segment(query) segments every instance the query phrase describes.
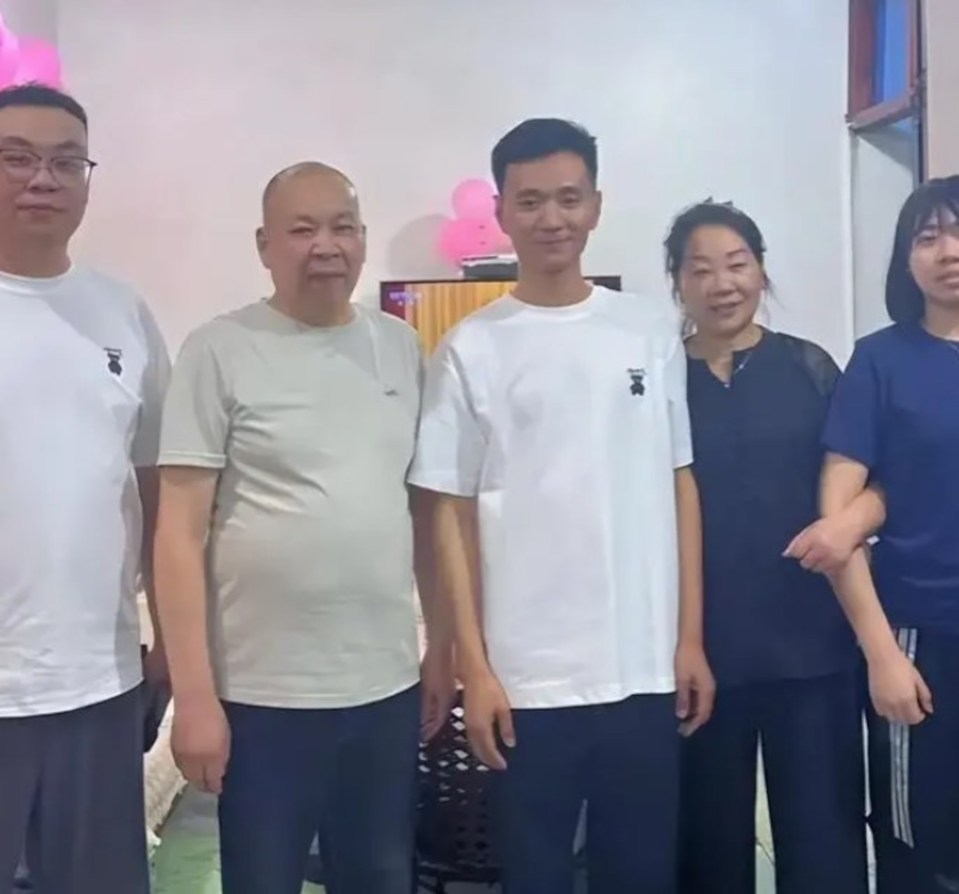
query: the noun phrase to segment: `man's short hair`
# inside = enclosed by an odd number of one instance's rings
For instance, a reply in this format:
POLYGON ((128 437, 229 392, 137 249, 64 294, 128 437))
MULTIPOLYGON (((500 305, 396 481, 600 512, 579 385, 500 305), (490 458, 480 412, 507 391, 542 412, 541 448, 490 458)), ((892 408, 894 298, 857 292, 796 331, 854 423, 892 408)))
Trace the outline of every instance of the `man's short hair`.
POLYGON ((88 116, 82 105, 69 95, 55 88, 38 83, 29 83, 0 90, 0 109, 16 107, 32 107, 53 108, 62 110, 74 117, 87 129, 88 125, 88 116))
POLYGON ((534 161, 561 153, 571 153, 580 157, 586 166, 592 182, 596 186, 598 174, 597 141, 585 128, 571 121, 553 118, 526 119, 502 137, 493 149, 491 161, 493 177, 499 191, 503 190, 508 167, 512 164, 534 161))
POLYGON ((355 196, 356 190, 355 185, 342 171, 326 163, 314 161, 306 161, 293 164, 279 171, 270 178, 262 194, 262 205, 264 213, 271 197, 279 184, 285 180, 305 174, 323 174, 339 178, 355 196))

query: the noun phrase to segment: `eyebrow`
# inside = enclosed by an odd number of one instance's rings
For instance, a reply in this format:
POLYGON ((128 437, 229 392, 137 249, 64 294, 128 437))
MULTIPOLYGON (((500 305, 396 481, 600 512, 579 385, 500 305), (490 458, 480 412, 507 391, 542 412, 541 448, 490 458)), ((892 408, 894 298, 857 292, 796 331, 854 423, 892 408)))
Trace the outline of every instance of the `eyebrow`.
MULTIPOLYGON (((44 147, 39 147, 35 144, 24 138, 16 136, 8 136, 4 137, 0 137, 0 145, 26 149, 33 151, 44 147)), ((51 149, 56 152, 71 151, 81 153, 86 153, 87 147, 82 144, 72 140, 69 140, 64 142, 53 145, 51 149)))
MULTIPOLYGON (((341 211, 329 218, 334 223, 349 222, 354 223, 358 223, 358 217, 354 211, 341 211)), ((318 220, 315 216, 308 214, 298 214, 294 219, 294 224, 299 224, 304 223, 312 225, 316 225, 318 220)))
MULTIPOLYGON (((748 250, 744 248, 739 248, 726 253, 726 259, 732 259, 738 256, 744 256, 748 255, 748 250)), ((700 254, 694 254, 689 256, 689 260, 695 262, 708 262, 712 260, 710 257, 700 254)))

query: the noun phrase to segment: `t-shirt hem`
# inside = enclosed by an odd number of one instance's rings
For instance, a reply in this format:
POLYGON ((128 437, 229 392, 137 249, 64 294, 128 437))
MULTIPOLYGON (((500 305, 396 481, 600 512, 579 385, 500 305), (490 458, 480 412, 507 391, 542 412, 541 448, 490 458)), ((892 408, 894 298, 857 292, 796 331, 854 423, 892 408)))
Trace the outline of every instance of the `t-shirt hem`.
POLYGON ((646 680, 627 686, 621 684, 580 689, 562 689, 555 687, 536 689, 518 689, 503 683, 511 707, 518 710, 590 706, 617 703, 638 695, 668 694, 676 691, 675 676, 671 674, 646 680))
POLYGON ((311 693, 301 694, 282 693, 262 690, 253 690, 240 687, 223 687, 220 692, 220 699, 226 702, 265 708, 313 710, 361 707, 388 699, 409 690, 419 682, 419 674, 418 670, 394 684, 380 686, 366 691, 361 694, 330 696, 311 693))
POLYGON ((770 684, 811 681, 844 675, 856 669, 863 658, 856 648, 846 657, 835 662, 827 662, 803 669, 786 669, 757 673, 725 674, 715 666, 712 667, 718 688, 723 690, 770 684))
POLYGON ((827 437, 823 439, 822 444, 827 452, 843 458, 860 464, 868 469, 872 469, 874 462, 874 456, 867 455, 867 451, 856 449, 855 447, 839 442, 827 437))
POLYGON ((162 466, 189 467, 216 469, 223 469, 226 464, 226 458, 221 455, 187 452, 189 451, 163 451, 159 455, 155 465, 162 466))
POLYGON ((409 484, 420 488, 440 493, 464 497, 476 497, 478 488, 466 486, 458 476, 432 473, 411 472, 407 479, 409 484))
POLYGON ((69 698, 19 700, 5 702, 0 696, 0 719, 10 719, 61 714, 73 712, 101 704, 129 693, 138 688, 142 683, 142 675, 133 683, 119 683, 113 686, 88 690, 69 698))

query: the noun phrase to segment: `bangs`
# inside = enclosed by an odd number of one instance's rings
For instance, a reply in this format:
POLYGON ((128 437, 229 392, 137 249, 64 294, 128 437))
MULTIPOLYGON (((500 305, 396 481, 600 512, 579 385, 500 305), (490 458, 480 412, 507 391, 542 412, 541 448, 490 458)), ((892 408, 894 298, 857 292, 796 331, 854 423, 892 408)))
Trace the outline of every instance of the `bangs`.
POLYGON ((947 178, 932 180, 917 189, 910 198, 903 210, 903 222, 909 228, 902 233, 908 236, 910 243, 921 232, 932 225, 941 230, 950 221, 959 223, 959 175, 947 178))

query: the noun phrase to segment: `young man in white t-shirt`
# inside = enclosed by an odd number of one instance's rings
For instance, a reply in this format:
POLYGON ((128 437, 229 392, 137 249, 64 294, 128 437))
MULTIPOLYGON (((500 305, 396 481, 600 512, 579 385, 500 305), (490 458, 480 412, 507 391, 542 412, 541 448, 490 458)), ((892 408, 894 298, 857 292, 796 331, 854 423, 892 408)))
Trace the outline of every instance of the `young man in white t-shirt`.
MULTIPOLYGON (((148 887, 143 791, 141 656, 136 597, 143 545, 149 545, 156 505, 156 465, 162 400, 170 367, 163 342, 147 307, 129 288, 70 261, 69 243, 85 212, 93 163, 88 159, 87 116, 77 101, 48 87, 29 85, 0 92, 0 514, 0 891, 8 891, 24 848, 36 894, 147 893, 148 887)), ((162 675, 159 649, 147 665, 162 675)))
POLYGON ((674 891, 680 736, 707 721, 715 689, 702 647, 701 536, 685 392, 686 363, 676 320, 666 303, 594 287, 581 274, 581 255, 600 215, 595 139, 576 125, 551 118, 523 122, 503 138, 493 151, 492 166, 499 192, 498 215, 519 256, 519 281, 514 291, 468 317, 444 339, 428 369, 417 452, 410 483, 438 493, 436 535, 441 578, 453 612, 470 742, 479 758, 503 774, 497 778, 497 828, 508 894, 557 894, 573 890, 574 838, 582 806, 586 801, 589 885, 592 894, 663 894, 674 891))
POLYGON ((312 839, 321 837, 325 885, 338 894, 409 894, 413 887, 417 746, 447 719, 453 693, 450 641, 434 608, 429 537, 413 536, 416 519, 429 520, 415 505, 412 519, 405 477, 412 458, 420 399, 421 361, 417 335, 404 321, 350 301, 365 259, 365 231, 355 190, 344 174, 319 163, 303 163, 279 173, 266 188, 257 247, 276 287, 273 296, 215 319, 190 335, 177 359, 164 416, 160 461, 162 472, 156 563, 159 605, 176 703, 172 745, 180 767, 193 785, 218 794, 223 892, 227 894, 299 894, 312 839), (414 555, 429 644, 420 664, 413 586, 414 555))

